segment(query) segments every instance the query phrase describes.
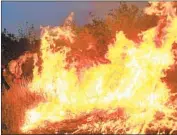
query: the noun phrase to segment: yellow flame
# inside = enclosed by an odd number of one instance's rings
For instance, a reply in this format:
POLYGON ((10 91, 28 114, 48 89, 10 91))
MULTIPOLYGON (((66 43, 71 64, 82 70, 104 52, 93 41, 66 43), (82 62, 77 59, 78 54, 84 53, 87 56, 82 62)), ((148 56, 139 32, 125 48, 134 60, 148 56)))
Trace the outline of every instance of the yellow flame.
POLYGON ((75 67, 66 70, 66 55, 70 50, 70 48, 65 47, 59 52, 52 52, 52 45, 56 46, 54 41, 61 38, 73 44, 75 35, 73 33, 71 29, 66 29, 63 27, 56 27, 52 28, 48 27, 43 27, 41 48, 43 64, 42 65, 42 70, 40 74, 38 72, 37 67, 35 67, 33 80, 30 86, 30 90, 41 94, 45 97, 46 101, 39 104, 32 109, 30 109, 26 112, 25 123, 21 129, 23 132, 27 132, 40 126, 45 126, 43 121, 55 122, 77 116, 84 112, 90 113, 94 109, 101 109, 108 110, 120 107, 124 108, 126 113, 129 117, 126 122, 132 128, 126 133, 145 133, 145 128, 154 118, 155 113, 159 111, 164 113, 169 116, 174 110, 165 105, 169 98, 169 90, 165 84, 160 80, 164 76, 164 70, 168 69, 170 65, 174 64, 173 55, 171 49, 173 43, 177 41, 176 30, 177 32, 177 20, 176 16, 172 16, 166 27, 165 37, 164 37, 161 48, 157 48, 154 39, 157 31, 157 27, 148 30, 142 33, 143 41, 138 44, 126 38, 125 34, 122 32, 117 33, 115 43, 109 46, 109 49, 105 57, 106 57, 112 62, 109 64, 104 64, 96 65, 88 69, 85 69, 81 74, 81 79, 78 79, 75 67), (141 129, 143 123, 144 125, 143 131, 141 129))

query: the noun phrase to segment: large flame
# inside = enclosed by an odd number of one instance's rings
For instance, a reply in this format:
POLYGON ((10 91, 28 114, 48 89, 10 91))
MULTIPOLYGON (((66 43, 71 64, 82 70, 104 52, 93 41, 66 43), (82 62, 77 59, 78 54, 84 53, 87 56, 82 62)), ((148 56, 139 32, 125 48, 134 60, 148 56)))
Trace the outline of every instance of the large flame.
MULTIPOLYGON (((110 61, 110 63, 104 64, 98 64, 91 67, 80 70, 79 77, 75 67, 76 62, 70 62, 70 69, 66 68, 67 63, 66 60, 67 54, 70 50, 70 47, 64 47, 58 51, 54 51, 58 45, 54 42, 57 40, 64 40, 67 42, 74 43, 75 35, 70 26, 64 27, 53 27, 55 28, 45 27, 42 28, 41 49, 42 57, 42 69, 39 73, 37 65, 35 68, 33 75, 33 80, 30 86, 30 90, 45 96, 45 102, 42 102, 33 108, 26 111, 25 123, 21 129, 24 133, 36 128, 45 126, 45 121, 56 122, 66 119, 70 119, 82 114, 83 113, 89 113, 95 109, 112 110, 120 107, 125 110, 127 118, 126 123, 131 128, 125 132, 128 133, 145 133, 145 130, 150 122, 154 120, 154 117, 157 112, 161 112, 166 116, 170 116, 173 112, 174 108, 166 103, 169 101, 170 93, 165 83, 161 81, 161 78, 165 76, 165 70, 169 69, 174 62, 172 50, 172 44, 177 41, 176 30, 177 32, 177 18, 171 2, 164 2, 166 3, 153 3, 146 13, 151 14, 156 13, 160 16, 165 16, 159 20, 158 26, 141 33, 142 40, 140 43, 136 43, 126 38, 125 34, 121 31, 116 34, 116 38, 114 44, 109 45, 108 51, 105 57, 110 61), (165 9, 162 11, 156 9, 159 4, 165 9), (159 30, 162 23, 166 23, 162 31, 159 30), (158 47, 156 42, 159 37, 161 45, 158 47), (160 31, 162 36, 158 36, 160 31)), ((160 123, 165 124, 172 129, 177 125, 173 126, 165 116, 160 123)))

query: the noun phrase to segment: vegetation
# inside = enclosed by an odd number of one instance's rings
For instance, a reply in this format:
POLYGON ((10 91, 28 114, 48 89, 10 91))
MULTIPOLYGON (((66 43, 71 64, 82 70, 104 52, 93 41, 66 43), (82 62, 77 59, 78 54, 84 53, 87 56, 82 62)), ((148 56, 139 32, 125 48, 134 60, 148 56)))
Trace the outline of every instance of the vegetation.
POLYGON ((36 35, 34 33, 34 28, 32 24, 29 28, 27 24, 26 28, 22 29, 23 28, 19 28, 19 35, 17 36, 13 35, 15 34, 10 33, 5 29, 2 31, 1 36, 2 41, 1 39, 2 45, 1 43, 2 52, 1 50, 2 56, 2 64, 6 64, 10 62, 11 60, 16 59, 26 51, 36 52, 39 51, 40 40, 36 38, 36 35))
MULTIPOLYGON (((91 15, 92 19, 92 22, 83 26, 78 27, 73 22, 73 28, 77 36, 74 44, 70 45, 73 48, 77 50, 82 48, 82 51, 86 51, 89 46, 90 41, 92 42, 93 46, 95 46, 94 50, 92 49, 91 57, 92 56, 104 56, 107 50, 107 45, 113 41, 114 41, 115 33, 116 32, 120 31, 124 31, 129 39, 136 40, 138 40, 137 34, 140 32, 156 25, 158 17, 154 16, 149 16, 143 13, 143 11, 139 9, 135 6, 134 5, 130 6, 129 6, 125 3, 121 2, 119 8, 110 11, 105 18, 100 18, 93 15, 91 15)), ((2 40, 2 64, 7 64, 10 60, 18 58, 18 57, 26 51, 40 52, 39 51, 40 41, 41 40, 36 37, 34 30, 35 32, 34 26, 28 24, 30 23, 26 22, 26 27, 24 28, 19 27, 18 33, 19 32, 18 36, 13 35, 15 34, 10 33, 5 29, 3 30, 1 34, 2 40)), ((63 43, 63 41, 58 41, 58 44, 62 45, 66 45, 68 43, 63 43)))
MULTIPOLYGON (((73 51, 72 52, 73 54, 77 53, 81 50, 84 57, 94 58, 95 57, 103 57, 107 51, 109 43, 113 42, 117 31, 122 31, 126 34, 127 38, 134 40, 135 42, 139 42, 138 33, 154 26, 157 24, 158 17, 154 16, 149 16, 143 13, 143 11, 133 5, 129 6, 125 3, 121 2, 119 8, 111 10, 108 15, 104 18, 99 18, 92 15, 92 22, 83 26, 78 27, 74 24, 72 26, 77 36, 75 40, 74 44, 70 45, 73 51), (88 49, 91 42, 93 47, 90 49, 88 49)), ((26 81, 18 84, 10 84, 11 88, 7 91, 8 90, 3 90, 2 97, 2 122, 4 126, 2 128, 2 132, 7 134, 14 133, 20 133, 19 128, 23 122, 24 113, 26 109, 32 106, 40 101, 41 97, 33 93, 28 93, 27 86, 28 82, 26 81)), ((19 28, 19 35, 17 36, 8 32, 5 28, 1 34, 2 44, 1 43, 2 53, 2 64, 8 64, 12 60, 16 59, 20 56, 26 51, 35 52, 40 56, 39 50, 40 44, 40 39, 38 39, 34 33, 34 29, 33 25, 29 26, 28 22, 25 29, 19 28)), ((177 64, 175 64, 173 70, 167 71, 167 77, 162 79, 165 81, 168 81, 168 85, 173 91, 177 91, 177 86, 175 81, 177 80, 175 74, 177 74, 177 64)), ((68 43, 61 41, 57 41, 58 44, 63 45, 68 45, 68 43)), ((113 132, 106 131, 108 134, 113 132)), ((177 46, 173 48, 176 50, 177 46)), ((81 128, 77 130, 82 130, 81 128)), ((66 128, 67 124, 64 128, 66 128)), ((98 127, 101 128, 101 126, 98 127)))

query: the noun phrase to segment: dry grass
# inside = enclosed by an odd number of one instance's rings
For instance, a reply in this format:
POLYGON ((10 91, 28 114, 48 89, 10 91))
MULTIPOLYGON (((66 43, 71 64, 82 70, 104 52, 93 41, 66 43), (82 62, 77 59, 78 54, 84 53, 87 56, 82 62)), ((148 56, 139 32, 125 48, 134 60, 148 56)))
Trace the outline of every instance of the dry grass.
MULTIPOLYGON (((66 133, 73 134, 120 134, 133 133, 135 127, 131 127, 126 123, 127 117, 125 117, 123 109, 118 109, 111 112, 111 113, 106 111, 100 110, 96 110, 91 113, 81 115, 73 119, 64 120, 59 122, 53 123, 46 122, 44 127, 41 127, 33 130, 28 133, 33 134, 62 134, 66 133)), ((177 130, 173 130, 177 128, 177 123, 176 125, 177 120, 173 120, 172 125, 173 129, 169 128, 169 123, 164 123, 163 125, 161 120, 154 119, 146 128, 146 133, 151 134, 156 134, 160 133, 167 134, 177 134, 177 130)), ((169 116, 165 118, 170 120, 170 119, 169 116)), ((138 132, 140 133, 142 129, 140 129, 138 132)), ((143 128, 144 124, 142 127, 143 128)))
POLYGON ((19 84, 13 84, 9 85, 11 86, 9 90, 3 90, 2 97, 2 124, 4 124, 6 128, 2 129, 2 133, 5 134, 12 134, 20 133, 19 127, 21 127, 21 126, 24 122, 25 110, 33 106, 38 103, 41 99, 42 98, 38 95, 29 92, 27 87, 28 81, 23 80, 23 84, 21 81, 19 84))

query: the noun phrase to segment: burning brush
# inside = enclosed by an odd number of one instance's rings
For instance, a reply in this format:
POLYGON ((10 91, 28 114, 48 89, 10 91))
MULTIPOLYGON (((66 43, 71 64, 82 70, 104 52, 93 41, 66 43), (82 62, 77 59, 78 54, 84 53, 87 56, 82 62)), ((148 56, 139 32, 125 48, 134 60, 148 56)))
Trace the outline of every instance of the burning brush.
MULTIPOLYGON (((100 61, 96 64, 92 61, 90 65, 86 62, 84 63, 73 60, 69 62, 69 67, 66 59, 68 55, 72 50, 69 46, 63 47, 56 51, 57 45, 56 40, 62 40, 69 44, 74 44, 76 35, 74 31, 70 25, 65 25, 62 27, 42 27, 41 46, 42 71, 36 64, 33 70, 33 79, 28 86, 30 92, 38 94, 44 98, 37 104, 27 109, 25 113, 24 122, 20 128, 21 133, 95 133, 133 134, 136 133, 177 133, 177 111, 176 100, 171 101, 172 94, 166 84, 161 78, 166 76, 165 71, 171 68, 175 62, 172 50, 173 45, 177 43, 177 21, 176 10, 173 6, 174 2, 153 2, 150 7, 145 10, 148 15, 155 14, 160 17, 159 23, 156 27, 146 30, 140 34, 141 42, 137 43, 131 40, 127 39, 125 35, 122 31, 117 33, 115 39, 114 43, 109 45, 108 51, 103 59, 108 62, 104 63, 100 61)), ((69 21, 74 14, 72 13, 67 22, 69 21)), ((86 57, 84 61, 89 61, 86 57)))

